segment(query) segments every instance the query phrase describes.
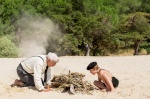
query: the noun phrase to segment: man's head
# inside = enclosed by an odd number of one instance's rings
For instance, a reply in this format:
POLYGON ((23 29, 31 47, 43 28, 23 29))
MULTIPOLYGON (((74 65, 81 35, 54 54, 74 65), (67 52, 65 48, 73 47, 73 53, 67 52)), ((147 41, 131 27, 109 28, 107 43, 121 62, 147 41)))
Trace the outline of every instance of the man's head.
POLYGON ((97 66, 97 62, 92 62, 87 66, 87 70, 89 70, 91 74, 95 75, 99 69, 98 64, 97 66))
POLYGON ((58 56, 54 53, 49 52, 47 55, 47 64, 48 66, 52 66, 52 67, 56 65, 56 64, 59 60, 58 56))

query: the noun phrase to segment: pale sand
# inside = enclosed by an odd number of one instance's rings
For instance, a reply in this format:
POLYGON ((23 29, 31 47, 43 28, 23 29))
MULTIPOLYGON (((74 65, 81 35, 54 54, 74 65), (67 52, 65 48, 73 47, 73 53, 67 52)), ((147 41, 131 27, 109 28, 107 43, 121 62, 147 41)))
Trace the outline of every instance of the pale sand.
POLYGON ((60 60, 58 64, 53 68, 52 69, 52 76, 58 74, 63 73, 67 73, 69 69, 72 72, 80 72, 85 74, 86 75, 85 79, 91 81, 91 84, 95 78, 96 79, 97 79, 96 75, 94 76, 89 73, 90 72, 86 70, 87 65, 91 62, 93 61, 97 61, 100 67, 108 70, 115 76, 120 80, 120 82, 119 86, 114 93, 106 92, 97 91, 94 95, 86 95, 80 94, 70 95, 66 93, 62 93, 54 91, 46 92, 48 93, 40 92, 39 92, 33 88, 29 87, 21 88, 15 87, 11 88, 10 86, 14 81, 18 77, 16 72, 16 68, 20 62, 21 60, 22 62, 23 58, 1 58, 0 61, 0 99, 27 99, 31 98, 36 99, 84 99, 150 99, 150 83, 149 85, 150 79, 150 57, 149 55, 147 56, 113 56, 99 57, 69 56, 60 57, 60 60))

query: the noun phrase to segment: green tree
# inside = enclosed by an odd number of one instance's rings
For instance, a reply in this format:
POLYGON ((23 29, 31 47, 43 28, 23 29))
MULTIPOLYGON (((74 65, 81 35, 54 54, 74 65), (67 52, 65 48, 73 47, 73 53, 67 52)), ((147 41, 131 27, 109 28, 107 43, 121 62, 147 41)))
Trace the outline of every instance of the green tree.
POLYGON ((150 13, 150 9, 149 11, 150 7, 150 0, 139 0, 142 2, 140 7, 139 8, 138 7, 139 11, 143 12, 150 13))
POLYGON ((0 13, 2 20, 2 21, 5 25, 5 23, 10 23, 11 26, 17 19, 18 19, 21 12, 22 7, 23 3, 24 0, 0 0, 0 10, 1 8, 0 13))
POLYGON ((149 37, 150 29, 149 19, 147 18, 148 16, 149 18, 150 14, 146 13, 139 12, 131 14, 130 14, 124 17, 126 19, 123 22, 123 24, 121 24, 120 30, 122 34, 121 35, 123 36, 120 36, 121 38, 122 39, 133 42, 134 46, 133 44, 134 50, 134 55, 138 55, 139 51, 139 45, 149 37))

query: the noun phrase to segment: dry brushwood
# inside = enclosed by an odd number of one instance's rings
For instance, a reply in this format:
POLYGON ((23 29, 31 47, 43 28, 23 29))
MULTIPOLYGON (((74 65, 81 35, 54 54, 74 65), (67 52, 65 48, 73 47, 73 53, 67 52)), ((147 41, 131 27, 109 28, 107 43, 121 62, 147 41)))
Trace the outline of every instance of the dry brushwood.
POLYGON ((81 73, 75 72, 71 73, 70 70, 68 74, 64 74, 58 75, 56 77, 56 75, 53 77, 51 86, 54 88, 58 88, 56 89, 61 90, 63 89, 62 93, 63 92, 67 92, 67 90, 70 94, 81 93, 92 94, 92 91, 96 88, 88 82, 89 81, 84 80, 85 75, 81 73))

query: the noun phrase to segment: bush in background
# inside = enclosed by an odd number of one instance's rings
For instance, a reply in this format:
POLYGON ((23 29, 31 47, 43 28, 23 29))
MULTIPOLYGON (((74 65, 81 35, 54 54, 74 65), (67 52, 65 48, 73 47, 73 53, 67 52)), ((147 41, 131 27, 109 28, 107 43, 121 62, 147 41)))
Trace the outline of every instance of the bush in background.
POLYGON ((0 58, 7 57, 8 58, 13 57, 17 57, 18 56, 18 52, 17 48, 14 43, 10 42, 12 41, 10 40, 5 36, 1 36, 3 37, 0 37, 0 58))

